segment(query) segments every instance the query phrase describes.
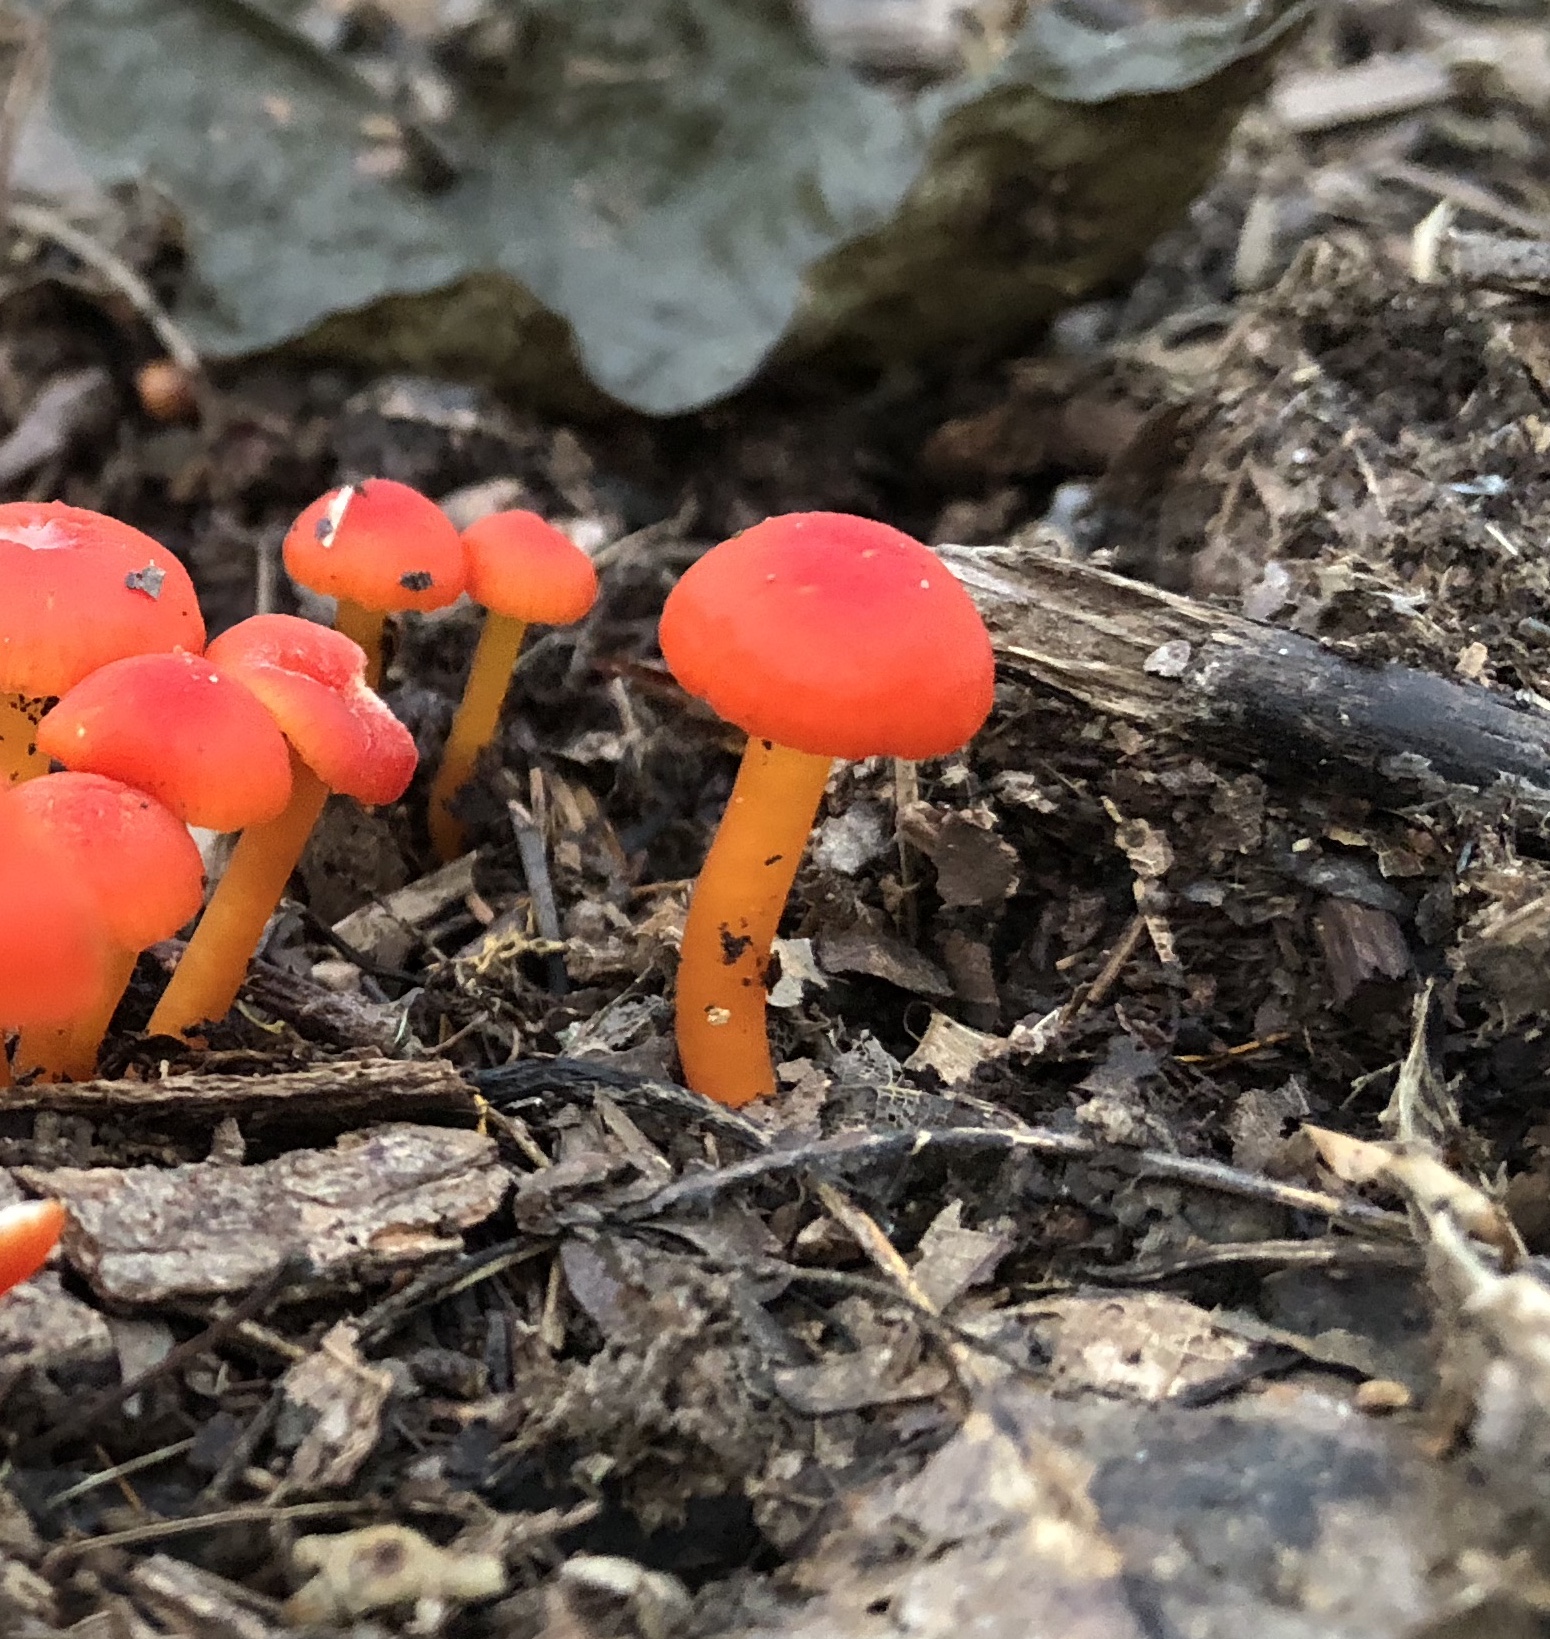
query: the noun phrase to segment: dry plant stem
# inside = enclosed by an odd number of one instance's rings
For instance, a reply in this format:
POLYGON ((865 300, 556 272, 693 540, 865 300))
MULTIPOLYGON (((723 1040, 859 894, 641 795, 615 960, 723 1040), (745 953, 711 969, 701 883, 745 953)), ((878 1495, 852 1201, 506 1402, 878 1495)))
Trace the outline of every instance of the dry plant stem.
POLYGON ((341 598, 337 602, 335 629, 361 646, 366 656, 366 682, 374 690, 379 687, 382 671, 383 634, 385 623, 385 611, 369 609, 350 600, 341 598))
POLYGON ((491 611, 487 616, 472 662, 462 699, 452 724, 431 792, 429 806, 429 831, 438 857, 445 863, 466 851, 466 831, 450 812, 452 800, 468 781, 481 751, 494 739, 512 674, 525 635, 526 623, 491 611))
POLYGON ((68 1025, 23 1032, 16 1054, 18 1069, 38 1072, 46 1080, 86 1081, 93 1077, 102 1040, 134 971, 137 952, 114 947, 107 955, 105 983, 96 1003, 68 1025))
POLYGON ((324 807, 328 787, 292 752, 292 795, 285 811, 271 823, 249 827, 239 839, 230 862, 148 1024, 149 1034, 180 1035, 203 1021, 223 1018, 232 1006, 251 958, 324 807))
POLYGON ((36 744, 38 722, 45 702, 17 694, 0 694, 0 784, 13 785, 40 776, 48 771, 49 759, 38 752, 36 744))
POLYGON ((776 1090, 765 1027, 765 978, 771 944, 827 783, 832 760, 750 738, 725 814, 693 891, 682 946, 676 1000, 677 1041, 687 1085, 719 1102, 734 1107, 776 1090))

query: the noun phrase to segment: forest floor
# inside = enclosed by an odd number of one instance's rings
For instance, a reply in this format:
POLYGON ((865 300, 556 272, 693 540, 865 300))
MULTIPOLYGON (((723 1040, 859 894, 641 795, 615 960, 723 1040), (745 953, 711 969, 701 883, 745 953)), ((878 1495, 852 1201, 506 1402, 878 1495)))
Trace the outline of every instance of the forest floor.
MULTIPOLYGON (((198 1049, 139 1036, 171 952, 144 957, 96 1083, 15 1089, 0 1116, 0 1189, 61 1195, 74 1219, 59 1266, 0 1304, 8 1461, 0 1480, 0 1628, 17 1636, 505 1635, 885 1639, 889 1635, 1509 1638, 1550 1632, 1550 1035, 1550 586, 1542 535, 1550 501, 1550 35, 1542 13, 1367 3, 1326 7, 1240 130, 1221 175, 1126 293, 1066 314, 1039 351, 843 396, 789 381, 695 417, 550 425, 460 386, 265 365, 220 374, 189 423, 147 416, 132 385, 153 344, 112 293, 42 240, 15 261, 0 299, 0 464, 12 494, 54 495, 128 518, 185 557, 215 630, 254 610, 298 607, 277 560, 285 525, 323 488, 370 473, 415 483, 460 519, 517 504, 562 521, 596 558, 604 590, 588 620, 530 643, 494 757, 465 802, 476 852, 437 869, 425 844, 423 780, 392 810, 331 806, 236 1013, 198 1049), (1003 671, 992 721, 965 754, 917 769, 865 762, 839 771, 785 921, 771 1012, 781 1095, 733 1114, 675 1085, 670 988, 688 891, 735 772, 736 738, 675 687, 654 646, 664 592, 705 546, 766 514, 821 507, 880 516, 982 568, 1003 671), (1149 712, 1158 678, 1204 687, 1182 639, 1104 681, 1025 637, 1043 565, 1104 644, 1115 575, 1157 591, 1138 617, 1313 660, 1296 736, 1273 671, 1228 708, 1149 712), (1446 719, 1488 695, 1507 778, 1473 777, 1446 719), (1365 678, 1394 693, 1375 751, 1345 692, 1365 678)), ((384 690, 434 764, 477 629, 466 605, 400 631, 384 690)))

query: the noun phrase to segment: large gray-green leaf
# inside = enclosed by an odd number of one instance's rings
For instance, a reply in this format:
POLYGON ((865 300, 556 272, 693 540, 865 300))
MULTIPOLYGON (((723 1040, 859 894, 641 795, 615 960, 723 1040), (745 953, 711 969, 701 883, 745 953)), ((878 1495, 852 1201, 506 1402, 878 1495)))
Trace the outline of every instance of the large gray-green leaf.
POLYGON ((777 348, 883 362, 1023 330, 1122 271, 1195 192, 1271 48, 1306 2, 1247 3, 1241 13, 1102 33, 1042 7, 992 74, 915 100, 864 83, 819 56, 783 0, 522 0, 518 46, 498 94, 466 87, 456 116, 434 136, 453 155, 453 180, 437 190, 372 170, 371 117, 383 115, 366 80, 248 0, 68 0, 55 21, 55 111, 102 180, 143 177, 164 189, 185 216, 197 276, 179 317, 211 354, 245 353, 294 339, 378 364, 449 370, 557 401, 578 397, 578 366, 615 399, 658 414, 690 408, 733 391, 777 348))

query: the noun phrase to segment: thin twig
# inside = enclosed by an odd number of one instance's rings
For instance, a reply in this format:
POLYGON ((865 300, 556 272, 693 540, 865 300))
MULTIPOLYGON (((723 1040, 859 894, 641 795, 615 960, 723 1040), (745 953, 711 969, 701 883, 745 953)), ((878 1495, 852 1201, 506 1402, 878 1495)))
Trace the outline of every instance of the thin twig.
POLYGON ((102 1417, 151 1383, 175 1373, 186 1363, 215 1347, 246 1321, 254 1318, 264 1310, 284 1286, 297 1279, 305 1267, 300 1260, 292 1259, 284 1263, 268 1279, 248 1293, 238 1305, 212 1322, 205 1330, 175 1346, 157 1362, 126 1381, 106 1389, 86 1402, 76 1413, 36 1437, 22 1448, 21 1459, 30 1462, 40 1461, 64 1441, 87 1431, 102 1417))
POLYGON ((196 380, 202 375, 202 361, 192 342, 174 322, 146 282, 120 256, 49 207, 32 203, 12 202, 9 212, 9 223, 18 230, 50 240, 89 267, 140 314, 174 363, 196 380))
POLYGON ((701 1207, 733 1188, 800 1172, 845 1173, 862 1168, 894 1166, 934 1152, 946 1157, 1026 1153, 1060 1161, 1085 1160, 1134 1176, 1154 1178, 1310 1213, 1377 1235, 1404 1238, 1409 1232, 1405 1215, 1383 1210, 1357 1198, 1344 1199, 1322 1191, 1267 1178, 1217 1162, 1147 1150, 1127 1150, 1099 1140, 1037 1128, 980 1128, 958 1127, 830 1138, 786 1150, 767 1152, 723 1168, 677 1180, 619 1214, 630 1222, 658 1217, 670 1211, 701 1207))
MULTIPOLYGON (((563 945, 563 935, 549 868, 545 839, 526 806, 512 798, 507 803, 509 821, 516 841, 539 935, 552 946, 563 945)), ((568 978, 562 958, 557 951, 551 951, 546 959, 551 994, 564 995, 568 989, 568 978)))
POLYGON ((44 1504, 45 1509, 54 1510, 107 1484, 116 1483, 126 1477, 158 1465, 186 1452, 194 1446, 196 1440, 189 1438, 138 1456, 91 1475, 48 1498, 44 1504))
POLYGON ((82 1553, 106 1548, 129 1547, 234 1525, 265 1524, 279 1521, 362 1515, 376 1511, 373 1502, 337 1500, 308 1502, 271 1507, 250 1504, 192 1517, 159 1521, 59 1544, 46 1555, 45 1566, 56 1566, 61 1558, 72 1558, 82 1553))

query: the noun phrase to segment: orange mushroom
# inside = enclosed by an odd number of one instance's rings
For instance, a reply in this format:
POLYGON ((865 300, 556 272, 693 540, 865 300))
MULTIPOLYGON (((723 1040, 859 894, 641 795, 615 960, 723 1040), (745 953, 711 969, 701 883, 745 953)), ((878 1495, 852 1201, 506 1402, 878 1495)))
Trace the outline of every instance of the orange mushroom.
POLYGON ((666 600, 660 627, 662 655, 682 686, 750 736, 728 806, 692 895, 681 951, 676 1000, 677 1041, 688 1086, 734 1106, 775 1090, 765 1028, 765 974, 772 942, 834 760, 882 755, 913 760, 944 755, 963 746, 981 726, 992 705, 994 676, 991 642, 973 602, 938 557, 912 538, 881 523, 841 514, 811 513, 773 517, 712 549, 685 573, 666 600))
POLYGON ((413 777, 417 756, 412 736, 364 681, 365 657, 358 645, 340 633, 285 614, 250 617, 212 642, 208 656, 261 700, 290 744, 292 790, 288 806, 272 821, 246 829, 150 1022, 151 1033, 182 1034, 204 1020, 221 1018, 230 1009, 252 956, 332 789, 372 805, 397 800, 413 777))
POLYGON ((582 618, 592 608, 597 596, 597 576, 589 557, 564 534, 531 511, 515 510, 488 515, 463 531, 469 595, 487 610, 486 619, 430 794, 429 827, 434 848, 444 862, 466 850, 466 830, 451 812, 451 804, 472 773, 480 753, 493 739, 528 624, 569 624, 582 618))
POLYGON ((18 787, 10 800, 33 818, 60 851, 69 872, 95 896, 107 944, 107 973, 100 995, 62 1027, 24 1031, 17 1055, 18 1068, 81 1080, 92 1076, 102 1039, 130 979, 139 952, 172 935, 199 912, 203 899, 204 864, 185 824, 155 798, 119 781, 96 774, 64 772, 45 776, 18 787))
POLYGON ((182 564, 148 535, 110 517, 59 502, 0 504, 0 786, 45 774, 48 762, 37 746, 36 725, 48 698, 61 695, 98 668, 126 656, 153 651, 203 648, 205 630, 192 583, 182 564))
MULTIPOLYGON (((61 1026, 94 1002, 106 979, 107 953, 98 907, 88 889, 73 875, 64 854, 32 816, 17 805, 15 792, 0 791, 0 1030, 61 1026)), ((9 1062, 0 1049, 0 1086, 9 1085, 9 1062)))
POLYGON ((337 600, 336 629, 356 642, 367 655, 365 683, 374 690, 380 683, 385 614, 405 610, 429 611, 447 606, 460 597, 465 585, 464 549, 454 525, 435 503, 406 484, 377 477, 329 491, 301 512, 284 539, 283 556, 288 573, 300 584, 337 600))

